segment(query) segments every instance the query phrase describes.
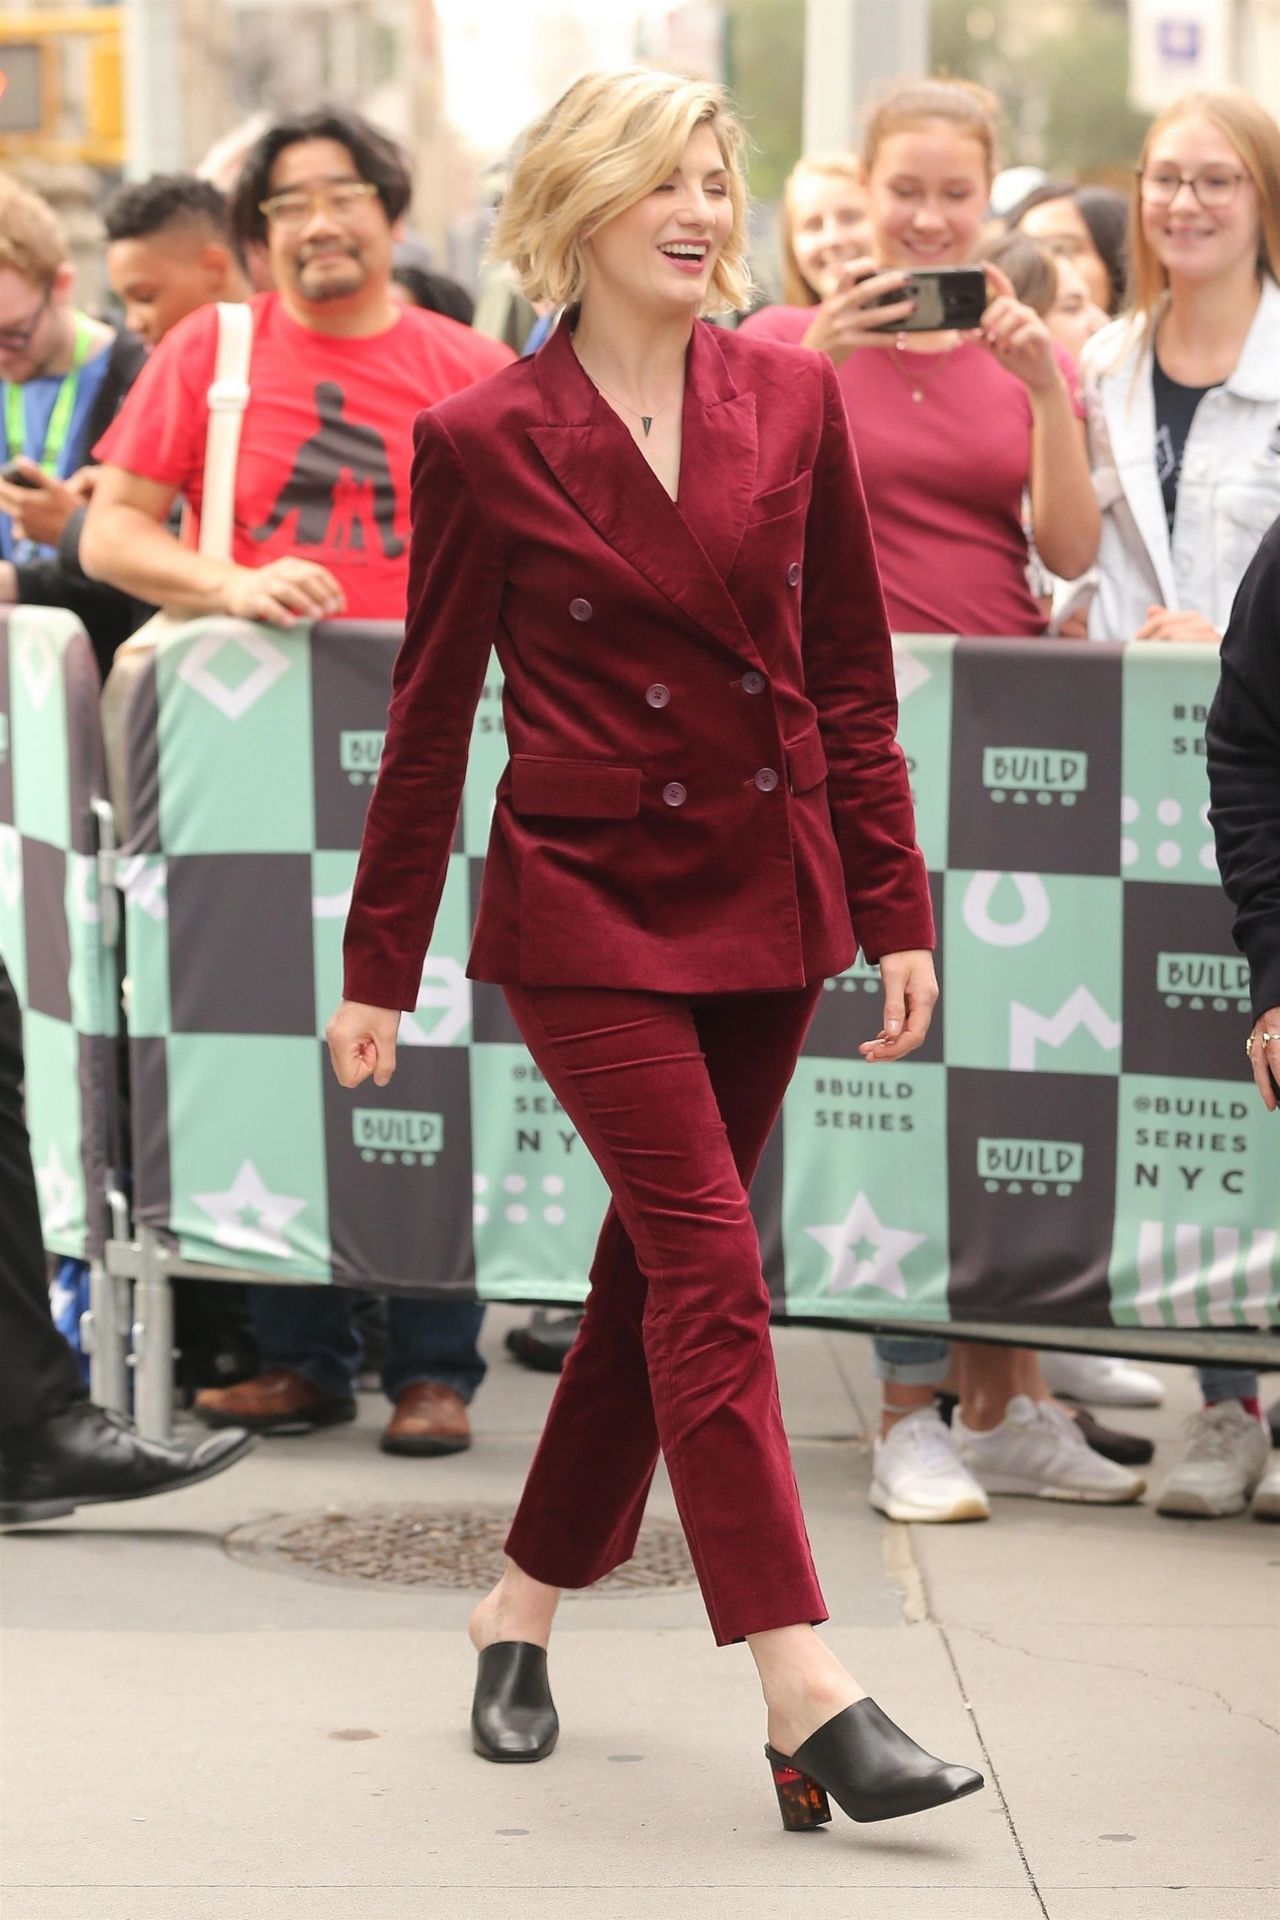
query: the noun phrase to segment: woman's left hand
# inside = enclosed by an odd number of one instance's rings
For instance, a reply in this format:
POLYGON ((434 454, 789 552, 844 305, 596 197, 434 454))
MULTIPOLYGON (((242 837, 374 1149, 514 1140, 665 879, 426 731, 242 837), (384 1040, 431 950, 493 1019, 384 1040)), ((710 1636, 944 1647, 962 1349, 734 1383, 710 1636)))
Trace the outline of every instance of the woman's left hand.
POLYGON ((919 1048, 926 1038, 939 992, 932 955, 928 950, 905 950, 881 956, 879 964, 884 991, 883 1027, 874 1040, 859 1045, 859 1052, 868 1063, 899 1060, 919 1048))
POLYGON ((1018 300, 1011 282, 999 268, 982 261, 982 270, 997 293, 984 312, 980 324, 981 337, 997 361, 1024 384, 1032 394, 1047 394, 1065 383, 1054 352, 1052 338, 1044 321, 1033 309, 1018 300))
POLYGON ((1171 610, 1152 604, 1147 610, 1147 618, 1135 632, 1134 639, 1170 642, 1199 642, 1217 646, 1221 644, 1221 634, 1203 615, 1192 610, 1171 610))

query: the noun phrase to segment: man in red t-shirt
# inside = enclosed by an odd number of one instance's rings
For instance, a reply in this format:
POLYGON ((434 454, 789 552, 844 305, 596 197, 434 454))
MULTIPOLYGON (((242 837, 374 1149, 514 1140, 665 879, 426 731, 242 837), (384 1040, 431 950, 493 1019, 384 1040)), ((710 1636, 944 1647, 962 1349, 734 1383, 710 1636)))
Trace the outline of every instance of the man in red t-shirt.
MULTIPOLYGON (((166 530, 171 505, 181 493, 198 521, 217 338, 216 309, 198 309, 164 335, 97 453, 103 463, 80 543, 84 569, 147 602, 283 625, 333 616, 401 620, 406 606, 412 428, 418 411, 494 372, 515 358, 507 348, 445 317, 398 303, 390 292, 393 239, 412 192, 407 165, 397 146, 352 113, 322 110, 268 129, 247 156, 231 209, 240 249, 266 244, 278 290, 253 298, 254 339, 236 477, 232 560, 206 559, 166 530)), ((195 1411, 211 1425, 294 1432, 352 1418, 363 1343, 342 1290, 254 1285, 249 1306, 264 1369, 254 1379, 198 1394, 195 1411)), ((486 1370, 477 1346, 482 1306, 398 1297, 387 1302, 387 1355, 382 1384, 396 1407, 380 1444, 395 1453, 443 1454, 469 1445, 467 1405, 486 1370)))
POLYGON ((85 570, 145 601, 290 626, 299 617, 403 618, 407 577, 409 475, 414 417, 421 409, 501 368, 513 358, 508 348, 440 315, 399 304, 389 290, 395 228, 410 202, 411 182, 405 160, 392 142, 352 114, 322 111, 267 130, 248 157, 233 200, 232 218, 241 246, 266 241, 278 290, 253 298, 254 340, 236 480, 232 560, 206 559, 168 533, 165 522, 178 493, 189 502, 198 528, 211 381, 217 347, 217 311, 205 307, 175 326, 157 348, 116 421, 95 450, 103 465, 80 547, 85 570))

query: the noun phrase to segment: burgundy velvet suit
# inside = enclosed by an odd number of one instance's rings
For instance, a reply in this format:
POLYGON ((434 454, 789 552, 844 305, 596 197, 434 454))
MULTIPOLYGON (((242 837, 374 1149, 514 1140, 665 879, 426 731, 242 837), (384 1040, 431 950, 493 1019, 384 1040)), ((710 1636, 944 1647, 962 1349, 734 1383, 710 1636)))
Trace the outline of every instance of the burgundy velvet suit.
POLYGON ((417 422, 409 608, 382 765, 369 812, 345 941, 345 995, 381 1007, 413 1008, 456 825, 471 728, 491 646, 499 651, 510 762, 499 784, 469 973, 503 985, 523 1036, 612 1189, 583 1326, 560 1382, 507 1547, 520 1566, 551 1585, 587 1585, 629 1557, 659 1449, 664 1455, 717 1640, 824 1616, 778 1407, 766 1288, 745 1192, 780 1104, 824 977, 852 963, 856 935, 870 956, 933 945, 932 913, 896 727, 894 667, 867 517, 835 373, 825 357, 696 325, 687 362, 679 504, 672 503, 619 419, 583 374, 565 327, 536 355, 424 413, 417 422))

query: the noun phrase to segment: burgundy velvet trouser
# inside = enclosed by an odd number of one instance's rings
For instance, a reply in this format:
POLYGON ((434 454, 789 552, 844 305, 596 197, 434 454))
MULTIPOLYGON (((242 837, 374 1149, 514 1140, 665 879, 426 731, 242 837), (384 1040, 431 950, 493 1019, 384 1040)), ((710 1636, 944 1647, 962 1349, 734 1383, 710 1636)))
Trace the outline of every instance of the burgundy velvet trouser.
POLYGON ((722 1646, 750 1633, 826 1619, 781 1415, 759 1243, 746 1195, 821 991, 821 983, 793 991, 694 997, 610 989, 503 987, 527 1047, 608 1183, 612 1198, 597 1245, 585 1317, 560 1379, 505 1548, 517 1565, 538 1581, 561 1587, 586 1587, 631 1558, 659 1450, 664 1459, 715 1638, 722 1646))

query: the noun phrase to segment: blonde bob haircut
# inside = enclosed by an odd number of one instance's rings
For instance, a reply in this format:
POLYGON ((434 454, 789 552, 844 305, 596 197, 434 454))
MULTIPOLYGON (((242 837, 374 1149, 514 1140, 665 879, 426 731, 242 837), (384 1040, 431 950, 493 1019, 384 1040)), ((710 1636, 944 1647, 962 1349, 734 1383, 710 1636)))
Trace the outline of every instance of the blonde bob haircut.
POLYGON ((706 124, 715 135, 724 164, 733 219, 730 232, 712 273, 704 312, 744 309, 750 304, 751 281, 747 258, 747 199, 742 159, 745 137, 723 90, 716 85, 656 71, 636 69, 587 75, 574 83, 548 112, 529 127, 519 140, 491 244, 492 257, 510 262, 523 292, 532 300, 566 308, 580 301, 588 278, 587 238, 599 227, 638 202, 669 178, 695 129, 706 124))
POLYGON ((1257 192, 1259 212, 1258 272, 1280 280, 1280 126, 1263 105, 1245 90, 1231 88, 1194 92, 1180 98, 1154 120, 1146 135, 1133 188, 1130 229, 1130 268, 1134 313, 1148 323, 1168 285, 1168 275, 1146 238, 1142 227, 1141 176, 1156 137, 1172 124, 1190 117, 1206 119, 1234 149, 1257 192))

